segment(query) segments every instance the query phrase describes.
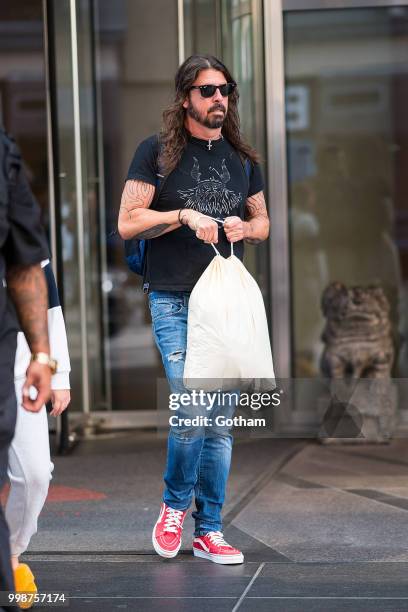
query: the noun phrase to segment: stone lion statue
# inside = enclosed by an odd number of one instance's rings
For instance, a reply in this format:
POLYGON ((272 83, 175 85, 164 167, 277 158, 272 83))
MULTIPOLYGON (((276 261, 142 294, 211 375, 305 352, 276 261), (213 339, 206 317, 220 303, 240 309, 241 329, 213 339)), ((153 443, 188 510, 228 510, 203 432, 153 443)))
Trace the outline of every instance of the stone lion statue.
POLYGON ((322 341, 326 344, 321 361, 321 370, 324 376, 332 378, 354 377, 361 378, 365 377, 376 378, 390 377, 394 354, 389 316, 390 306, 382 288, 375 286, 346 288, 341 282, 333 282, 325 290, 322 297, 322 311, 327 320, 322 336, 322 341))
POLYGON ((326 321, 322 336, 325 346, 321 359, 320 368, 324 377, 331 379, 329 405, 325 404, 322 429, 318 436, 324 441, 351 441, 355 442, 384 441, 389 439, 395 426, 396 416, 396 394, 391 381, 391 373, 394 357, 389 303, 383 290, 380 286, 354 287, 348 288, 340 282, 333 282, 323 292, 321 305, 326 321), (349 418, 349 426, 344 425, 349 418), (339 425, 343 418, 343 425, 339 425))

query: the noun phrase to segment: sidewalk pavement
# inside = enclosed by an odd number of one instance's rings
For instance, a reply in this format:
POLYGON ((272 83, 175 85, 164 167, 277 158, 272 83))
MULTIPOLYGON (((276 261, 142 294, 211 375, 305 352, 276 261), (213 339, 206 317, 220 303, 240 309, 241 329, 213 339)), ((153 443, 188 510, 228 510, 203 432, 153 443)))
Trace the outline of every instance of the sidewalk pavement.
POLYGON ((41 591, 66 592, 70 597, 68 610, 136 610, 140 611, 163 610, 170 605, 181 611, 270 610, 282 612, 303 611, 408 611, 408 445, 406 439, 396 439, 390 445, 324 446, 313 440, 285 439, 236 439, 224 515, 224 536, 233 544, 242 548, 246 562, 239 566, 221 566, 191 556, 192 522, 191 511, 186 519, 181 554, 174 560, 162 559, 152 552, 151 531, 159 510, 167 441, 154 434, 139 432, 134 434, 108 435, 80 444, 71 456, 55 458, 55 474, 47 503, 39 522, 39 529, 25 558, 36 573, 41 591))

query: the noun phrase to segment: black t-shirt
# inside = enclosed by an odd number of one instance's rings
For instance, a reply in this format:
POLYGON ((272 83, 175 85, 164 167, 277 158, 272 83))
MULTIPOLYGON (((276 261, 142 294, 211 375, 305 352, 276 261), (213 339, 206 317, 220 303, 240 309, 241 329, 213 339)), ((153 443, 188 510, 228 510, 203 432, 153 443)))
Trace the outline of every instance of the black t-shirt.
POLYGON ((4 282, 7 267, 17 264, 24 265, 36 264, 50 257, 45 233, 40 221, 40 209, 31 192, 22 164, 20 154, 13 140, 0 128, 0 351, 2 355, 0 362, 0 382, 4 380, 5 370, 9 373, 10 367, 14 365, 14 356, 7 347, 14 346, 13 334, 17 332, 19 328, 13 305, 8 297, 4 282), (12 168, 12 182, 9 176, 12 168))
MULTIPOLYGON (((191 208, 209 216, 223 219, 229 216, 238 216, 244 220, 245 204, 248 197, 263 190, 263 181, 259 165, 252 163, 249 180, 243 164, 237 152, 225 138, 212 141, 210 151, 207 140, 190 137, 179 164, 169 175, 164 182, 159 199, 153 203, 153 208, 161 212, 185 208, 191 208)), ((206 244, 195 236, 195 232, 187 226, 181 227, 149 241, 146 280, 149 284, 149 290, 168 290, 191 291, 197 281, 216 253, 210 244, 206 244)), ((128 171, 127 180, 140 180, 156 186, 157 180, 157 172, 158 138, 154 135, 146 139, 138 146, 128 171)), ((231 251, 231 245, 226 238, 224 231, 220 225, 217 248, 223 256, 228 257, 231 251)), ((242 260, 244 252, 243 241, 234 243, 234 254, 242 260)))

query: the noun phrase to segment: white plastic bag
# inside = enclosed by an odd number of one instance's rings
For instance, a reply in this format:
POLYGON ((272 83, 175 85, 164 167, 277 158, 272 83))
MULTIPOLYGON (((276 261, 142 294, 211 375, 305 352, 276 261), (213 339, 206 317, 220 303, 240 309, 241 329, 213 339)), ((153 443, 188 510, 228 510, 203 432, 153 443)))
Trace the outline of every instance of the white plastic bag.
POLYGON ((208 391, 234 389, 248 389, 260 391, 270 391, 276 387, 274 371, 265 310, 262 294, 257 283, 242 263, 233 253, 233 246, 231 242, 231 257, 223 258, 213 244, 216 255, 200 277, 190 295, 188 315, 187 346, 183 382, 188 389, 201 389, 208 391))

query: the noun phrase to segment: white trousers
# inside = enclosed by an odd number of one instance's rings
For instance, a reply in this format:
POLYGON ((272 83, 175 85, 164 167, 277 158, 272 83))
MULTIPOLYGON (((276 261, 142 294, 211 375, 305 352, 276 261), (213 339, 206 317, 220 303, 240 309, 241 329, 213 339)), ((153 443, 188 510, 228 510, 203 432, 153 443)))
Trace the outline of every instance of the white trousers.
POLYGON ((11 554, 18 556, 28 549, 31 537, 37 532, 37 521, 46 499, 54 465, 51 461, 50 456, 48 424, 45 404, 38 413, 27 412, 21 404, 24 379, 20 379, 15 382, 15 387, 17 399, 17 419, 14 437, 9 450, 9 460, 8 473, 10 481, 10 491, 5 510, 6 519, 9 525, 11 554))

